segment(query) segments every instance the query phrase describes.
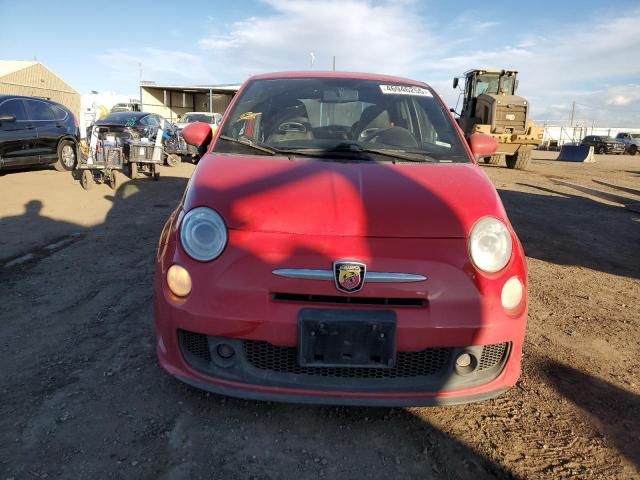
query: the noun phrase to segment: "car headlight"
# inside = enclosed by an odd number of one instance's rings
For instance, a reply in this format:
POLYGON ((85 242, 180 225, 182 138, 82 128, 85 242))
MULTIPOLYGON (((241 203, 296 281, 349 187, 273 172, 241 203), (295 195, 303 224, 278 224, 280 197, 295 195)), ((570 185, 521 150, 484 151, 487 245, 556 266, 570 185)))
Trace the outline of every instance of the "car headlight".
POLYGON ((469 247, 470 257, 475 266, 482 271, 492 273, 497 272, 504 268, 511 258, 512 248, 512 241, 511 236, 507 228, 502 222, 495 218, 491 217, 484 217, 475 224, 472 229, 469 240, 469 247))
POLYGON ((213 260, 219 256, 225 248, 227 241, 227 228, 222 218, 218 213, 211 209, 206 207, 198 207, 189 211, 183 218, 180 229, 180 237, 181 243, 184 249, 189 256, 196 260, 204 262, 213 260))

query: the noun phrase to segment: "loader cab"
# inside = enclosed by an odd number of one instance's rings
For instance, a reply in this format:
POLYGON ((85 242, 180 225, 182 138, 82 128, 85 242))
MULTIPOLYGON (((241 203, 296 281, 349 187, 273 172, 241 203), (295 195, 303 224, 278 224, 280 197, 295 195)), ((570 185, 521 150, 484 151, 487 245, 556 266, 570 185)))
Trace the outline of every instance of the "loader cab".
MULTIPOLYGON (((470 70, 465 73, 464 79, 463 104, 458 121, 462 129, 466 134, 470 134, 476 124, 493 124, 492 110, 494 101, 484 96, 484 101, 479 102, 479 97, 486 95, 496 98, 503 96, 515 96, 517 88, 517 71, 505 70, 470 70)), ((454 88, 458 88, 458 78, 456 77, 453 82, 454 88)))

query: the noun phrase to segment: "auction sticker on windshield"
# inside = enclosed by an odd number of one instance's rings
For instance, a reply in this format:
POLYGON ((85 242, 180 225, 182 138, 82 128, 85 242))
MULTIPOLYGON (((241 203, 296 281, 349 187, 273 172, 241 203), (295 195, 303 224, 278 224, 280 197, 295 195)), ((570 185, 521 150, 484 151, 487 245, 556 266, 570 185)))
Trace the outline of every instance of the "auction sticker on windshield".
POLYGON ((432 96, 429 90, 425 88, 416 86, 402 85, 380 85, 380 88, 383 94, 402 95, 423 96, 430 97, 432 96))

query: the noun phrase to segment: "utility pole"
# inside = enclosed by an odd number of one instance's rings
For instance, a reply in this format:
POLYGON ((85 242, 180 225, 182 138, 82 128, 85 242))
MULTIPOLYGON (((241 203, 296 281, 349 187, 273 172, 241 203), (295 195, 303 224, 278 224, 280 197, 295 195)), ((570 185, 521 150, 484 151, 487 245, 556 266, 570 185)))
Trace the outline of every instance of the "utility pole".
POLYGON ((575 99, 572 103, 572 108, 571 115, 570 126, 573 127, 574 123, 574 117, 576 104, 575 99))
POLYGON ((333 59, 333 70, 335 73, 336 67, 335 69, 336 65, 336 58, 334 54, 333 59))
POLYGON ((139 89, 140 111, 144 111, 142 100, 142 62, 138 62, 139 72, 139 89))

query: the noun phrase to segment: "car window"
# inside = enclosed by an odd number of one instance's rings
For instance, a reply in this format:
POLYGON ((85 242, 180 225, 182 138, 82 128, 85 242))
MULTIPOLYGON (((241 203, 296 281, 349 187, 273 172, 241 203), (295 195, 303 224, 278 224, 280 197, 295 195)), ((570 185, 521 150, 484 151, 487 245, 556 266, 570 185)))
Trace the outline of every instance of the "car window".
POLYGON ((67 118, 68 114, 65 110, 55 105, 51 105, 51 109, 53 110, 54 114, 55 120, 64 120, 67 118))
POLYGON ((13 115, 16 117, 16 121, 24 121, 28 120, 25 108, 22 99, 12 99, 6 101, 0 105, 0 115, 13 115))
MULTIPOLYGON (((349 146, 358 149, 364 148, 427 155, 430 161, 470 162, 469 157, 457 132, 451 116, 428 87, 417 85, 399 84, 387 81, 335 78, 292 78, 286 79, 255 79, 244 89, 222 127, 222 136, 278 149, 320 150, 329 152, 349 146)), ((215 151, 235 151, 231 142, 216 142, 215 151)))
POLYGON ((46 103, 41 101, 35 100, 26 100, 26 102, 30 111, 30 116, 33 121, 52 121, 56 119, 53 109, 46 103))

